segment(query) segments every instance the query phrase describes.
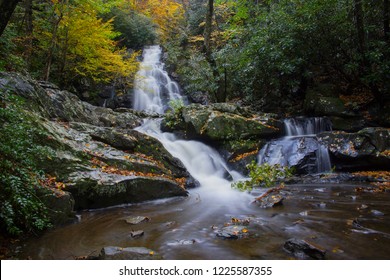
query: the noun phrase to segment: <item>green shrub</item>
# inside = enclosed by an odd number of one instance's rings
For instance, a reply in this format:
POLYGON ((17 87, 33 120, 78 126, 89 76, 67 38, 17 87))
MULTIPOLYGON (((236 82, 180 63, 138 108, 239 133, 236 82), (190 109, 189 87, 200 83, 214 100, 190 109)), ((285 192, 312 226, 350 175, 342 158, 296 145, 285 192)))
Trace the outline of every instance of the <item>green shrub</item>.
POLYGON ((40 182, 44 177, 43 173, 37 166, 37 162, 44 160, 48 160, 49 152, 42 146, 35 144, 43 137, 43 132, 35 124, 32 117, 20 108, 21 100, 4 92, 0 92, 0 197, 1 202, 0 209, 0 230, 11 235, 19 235, 23 233, 34 233, 42 230, 50 226, 47 207, 40 201, 37 191, 42 189, 40 182))
POLYGON ((250 179, 243 181, 239 181, 232 183, 232 187, 239 190, 244 191, 251 191, 255 187, 265 187, 267 188, 272 187, 278 182, 282 180, 292 176, 293 172, 293 169, 288 167, 283 167, 279 165, 271 165, 266 163, 259 165, 254 161, 247 165, 247 167, 250 171, 249 175, 250 179))
POLYGON ((172 128, 178 125, 178 121, 181 119, 181 115, 182 111, 185 106, 183 100, 181 99, 172 99, 174 100, 170 100, 168 104, 170 108, 170 109, 165 115, 165 122, 168 127, 172 128))

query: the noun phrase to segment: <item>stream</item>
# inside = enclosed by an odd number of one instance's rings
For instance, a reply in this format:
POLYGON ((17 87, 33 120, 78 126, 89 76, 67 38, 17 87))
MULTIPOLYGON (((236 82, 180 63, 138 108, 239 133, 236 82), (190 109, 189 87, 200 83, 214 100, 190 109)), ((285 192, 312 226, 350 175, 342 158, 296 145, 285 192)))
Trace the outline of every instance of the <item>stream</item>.
POLYGON ((40 238, 31 240, 22 249, 24 258, 43 259, 72 259, 79 256, 97 255, 104 246, 136 247, 140 246, 149 248, 158 252, 166 259, 288 259, 293 257, 283 250, 283 245, 290 237, 308 240, 327 250, 326 259, 388 259, 390 255, 390 221, 388 217, 390 210, 390 193, 355 192, 356 185, 321 185, 290 185, 285 187, 290 194, 281 206, 268 209, 262 209, 251 203, 247 197, 240 197, 232 201, 227 197, 218 197, 219 192, 205 197, 203 187, 191 190, 188 198, 174 198, 112 208, 81 212, 79 222, 52 230, 40 238), (217 237, 218 229, 233 218, 249 219, 249 236, 238 240, 228 240, 217 237), (134 225, 126 224, 125 218, 132 215, 149 217, 150 221, 134 225), (145 235, 137 239, 130 237, 130 231, 143 230, 145 235), (353 224, 356 218, 360 224, 353 224))
MULTIPOLYGON (((158 139, 171 154, 180 159, 193 177, 200 182, 200 187, 189 190, 189 196, 152 201, 136 204, 123 205, 102 209, 83 211, 78 213, 79 221, 50 231, 38 238, 33 239, 24 244, 20 251, 23 258, 44 259, 73 259, 77 257, 98 255, 101 249, 106 246, 133 247, 146 247, 160 253, 164 259, 289 259, 293 257, 283 249, 283 244, 290 238, 303 239, 326 250, 326 259, 390 259, 390 194, 386 192, 382 193, 375 193, 369 190, 369 186, 360 184, 302 184, 286 185, 285 190, 287 196, 282 205, 274 208, 263 209, 252 203, 255 197, 265 191, 258 191, 251 194, 237 191, 231 188, 232 181, 244 178, 241 174, 229 168, 217 151, 201 142, 182 140, 171 133, 161 132, 158 119, 146 120, 137 130, 158 139), (246 222, 247 233, 241 238, 233 240, 219 237, 224 227, 231 224, 236 219, 246 222), (148 217, 148 221, 133 225, 128 224, 125 220, 130 216, 141 216, 148 217), (139 230, 145 231, 143 235, 137 238, 132 237, 130 233, 139 230)), ((162 114, 166 110, 169 100, 181 98, 178 85, 169 78, 160 61, 161 49, 157 45, 145 49, 141 67, 135 82, 134 109, 162 114)), ((260 161, 277 162, 276 158, 280 158, 287 141, 301 139, 310 142, 317 130, 302 131, 297 124, 292 124, 292 120, 287 120, 290 127, 288 136, 274 142, 274 146, 281 147, 278 151, 270 145, 259 154, 260 161)), ((312 168, 317 172, 325 172, 330 170, 329 158, 320 146, 313 155, 316 162, 312 168)), ((314 127, 320 120, 299 123, 310 123, 314 127)), ((295 151, 287 157, 294 157, 295 151)), ((322 123, 319 130, 324 130, 322 123)), ((328 122, 324 128, 328 130, 328 122)))

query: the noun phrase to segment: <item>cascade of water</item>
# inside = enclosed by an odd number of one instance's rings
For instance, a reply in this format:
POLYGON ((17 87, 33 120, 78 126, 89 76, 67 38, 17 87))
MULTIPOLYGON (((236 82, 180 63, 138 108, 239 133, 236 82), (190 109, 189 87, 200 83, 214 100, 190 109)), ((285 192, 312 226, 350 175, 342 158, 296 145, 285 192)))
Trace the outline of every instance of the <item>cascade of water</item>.
POLYGON ((170 79, 169 74, 163 69, 164 65, 160 62, 162 51, 160 46, 151 46, 144 49, 143 56, 143 60, 140 65, 140 68, 136 75, 134 86, 133 107, 137 110, 157 113, 162 114, 166 110, 169 100, 177 99, 181 99, 180 90, 178 84, 170 79))
POLYGON ((286 130, 287 136, 304 136, 315 135, 321 132, 326 131, 331 131, 331 123, 328 118, 317 117, 307 118, 299 117, 296 118, 289 118, 284 120, 284 125, 286 130))
POLYGON ((296 166, 300 169, 310 173, 316 173, 329 171, 331 168, 330 158, 327 148, 322 145, 317 141, 316 136, 318 133, 331 130, 331 122, 326 118, 315 117, 313 118, 306 118, 301 117, 297 118, 289 118, 284 120, 284 123, 287 136, 285 137, 268 142, 260 151, 258 157, 258 163, 279 164, 283 166, 296 166))
POLYGON ((242 175, 235 171, 230 169, 217 151, 203 143, 191 140, 183 140, 179 139, 172 133, 163 133, 160 129, 160 122, 153 120, 145 120, 143 125, 135 129, 157 139, 158 139, 169 152, 175 157, 180 159, 188 171, 200 184, 202 188, 196 190, 204 194, 203 199, 206 199, 210 196, 207 194, 212 194, 213 203, 217 205, 217 201, 224 203, 233 201, 239 199, 240 193, 230 187, 231 183, 230 178, 234 180, 243 179, 242 175))
MULTIPOLYGON (((137 128, 137 130, 159 140, 170 153, 181 161, 192 176, 198 181, 203 188, 197 189, 197 193, 203 193, 202 199, 209 199, 213 200, 213 205, 221 204, 226 204, 225 198, 229 196, 229 202, 242 197, 238 192, 230 187, 231 181, 226 178, 241 179, 242 177, 239 173, 229 169, 226 163, 222 158, 219 153, 210 147, 198 141, 189 141, 178 139, 173 133, 163 133, 160 129, 160 123, 156 120, 145 120, 143 125, 137 128), (210 197, 209 193, 213 193, 210 197)), ((151 111, 159 113, 164 113, 164 108, 165 100, 169 100, 182 98, 179 92, 179 88, 177 84, 171 80, 160 62, 161 52, 161 48, 157 46, 154 46, 144 49, 144 59, 141 64, 141 68, 137 76, 136 81, 134 109, 151 111), (160 89, 166 90, 165 94, 160 89)))

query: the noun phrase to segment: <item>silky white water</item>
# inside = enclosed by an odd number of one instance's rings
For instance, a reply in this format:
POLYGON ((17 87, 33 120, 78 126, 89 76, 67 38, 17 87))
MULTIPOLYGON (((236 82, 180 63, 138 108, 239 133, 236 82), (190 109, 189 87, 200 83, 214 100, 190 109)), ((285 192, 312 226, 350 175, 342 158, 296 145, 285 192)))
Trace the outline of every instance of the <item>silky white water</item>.
POLYGON ((170 78, 168 74, 164 69, 164 65, 161 61, 162 50, 160 46, 151 46, 144 49, 142 62, 140 64, 140 68, 136 75, 134 83, 134 87, 133 106, 136 110, 162 114, 167 108, 169 101, 175 99, 181 99, 180 90, 178 84, 170 78))
POLYGON ((231 188, 231 184, 232 180, 242 179, 242 175, 235 171, 229 169, 225 162, 217 151, 201 142, 190 140, 191 141, 178 139, 173 133, 161 132, 159 122, 159 120, 145 120, 144 124, 136 129, 159 140, 170 153, 181 161, 188 171, 200 184, 200 188, 194 190, 198 193, 202 193, 204 199, 211 198, 215 204, 219 201, 221 205, 235 201, 243 203, 242 199, 248 198, 248 195, 240 192, 231 188))

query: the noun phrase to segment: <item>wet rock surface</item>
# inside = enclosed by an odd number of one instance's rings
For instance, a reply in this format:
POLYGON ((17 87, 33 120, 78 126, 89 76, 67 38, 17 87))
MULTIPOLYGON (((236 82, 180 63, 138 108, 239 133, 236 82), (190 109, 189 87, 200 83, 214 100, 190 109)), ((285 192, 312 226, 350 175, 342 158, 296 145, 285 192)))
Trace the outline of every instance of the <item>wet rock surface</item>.
POLYGON ((390 129, 386 128, 366 128, 354 133, 349 133, 341 131, 325 132, 318 135, 320 142, 327 146, 333 159, 333 162, 338 170, 363 170, 368 168, 373 169, 373 168, 385 170, 388 170, 390 166, 390 129))
POLYGON ((314 244, 307 241, 294 238, 292 238, 285 242, 283 246, 284 250, 291 254, 298 259, 316 259, 318 260, 325 259, 325 255, 326 251, 318 246, 314 244))
POLYGON ((260 207, 261 208, 270 208, 278 206, 280 206, 283 204, 283 200, 285 199, 287 195, 286 192, 282 191, 281 189, 275 188, 270 190, 269 190, 261 196, 257 197, 255 201, 256 205, 260 207))
POLYGON ((141 216, 130 216, 125 218, 126 223, 133 225, 140 224, 138 223, 146 222, 150 221, 150 218, 149 217, 141 216))
POLYGON ((163 258, 160 255, 152 250, 144 247, 125 247, 125 248, 113 246, 109 246, 103 248, 98 258, 102 260, 159 260, 163 258))
POLYGON ((230 225, 222 228, 216 233, 216 236, 223 239, 240 239, 248 236, 248 230, 246 226, 234 225, 230 225))
POLYGON ((138 230, 136 231, 132 231, 130 234, 131 237, 134 238, 139 238, 143 236, 144 235, 144 231, 142 230, 138 230))

